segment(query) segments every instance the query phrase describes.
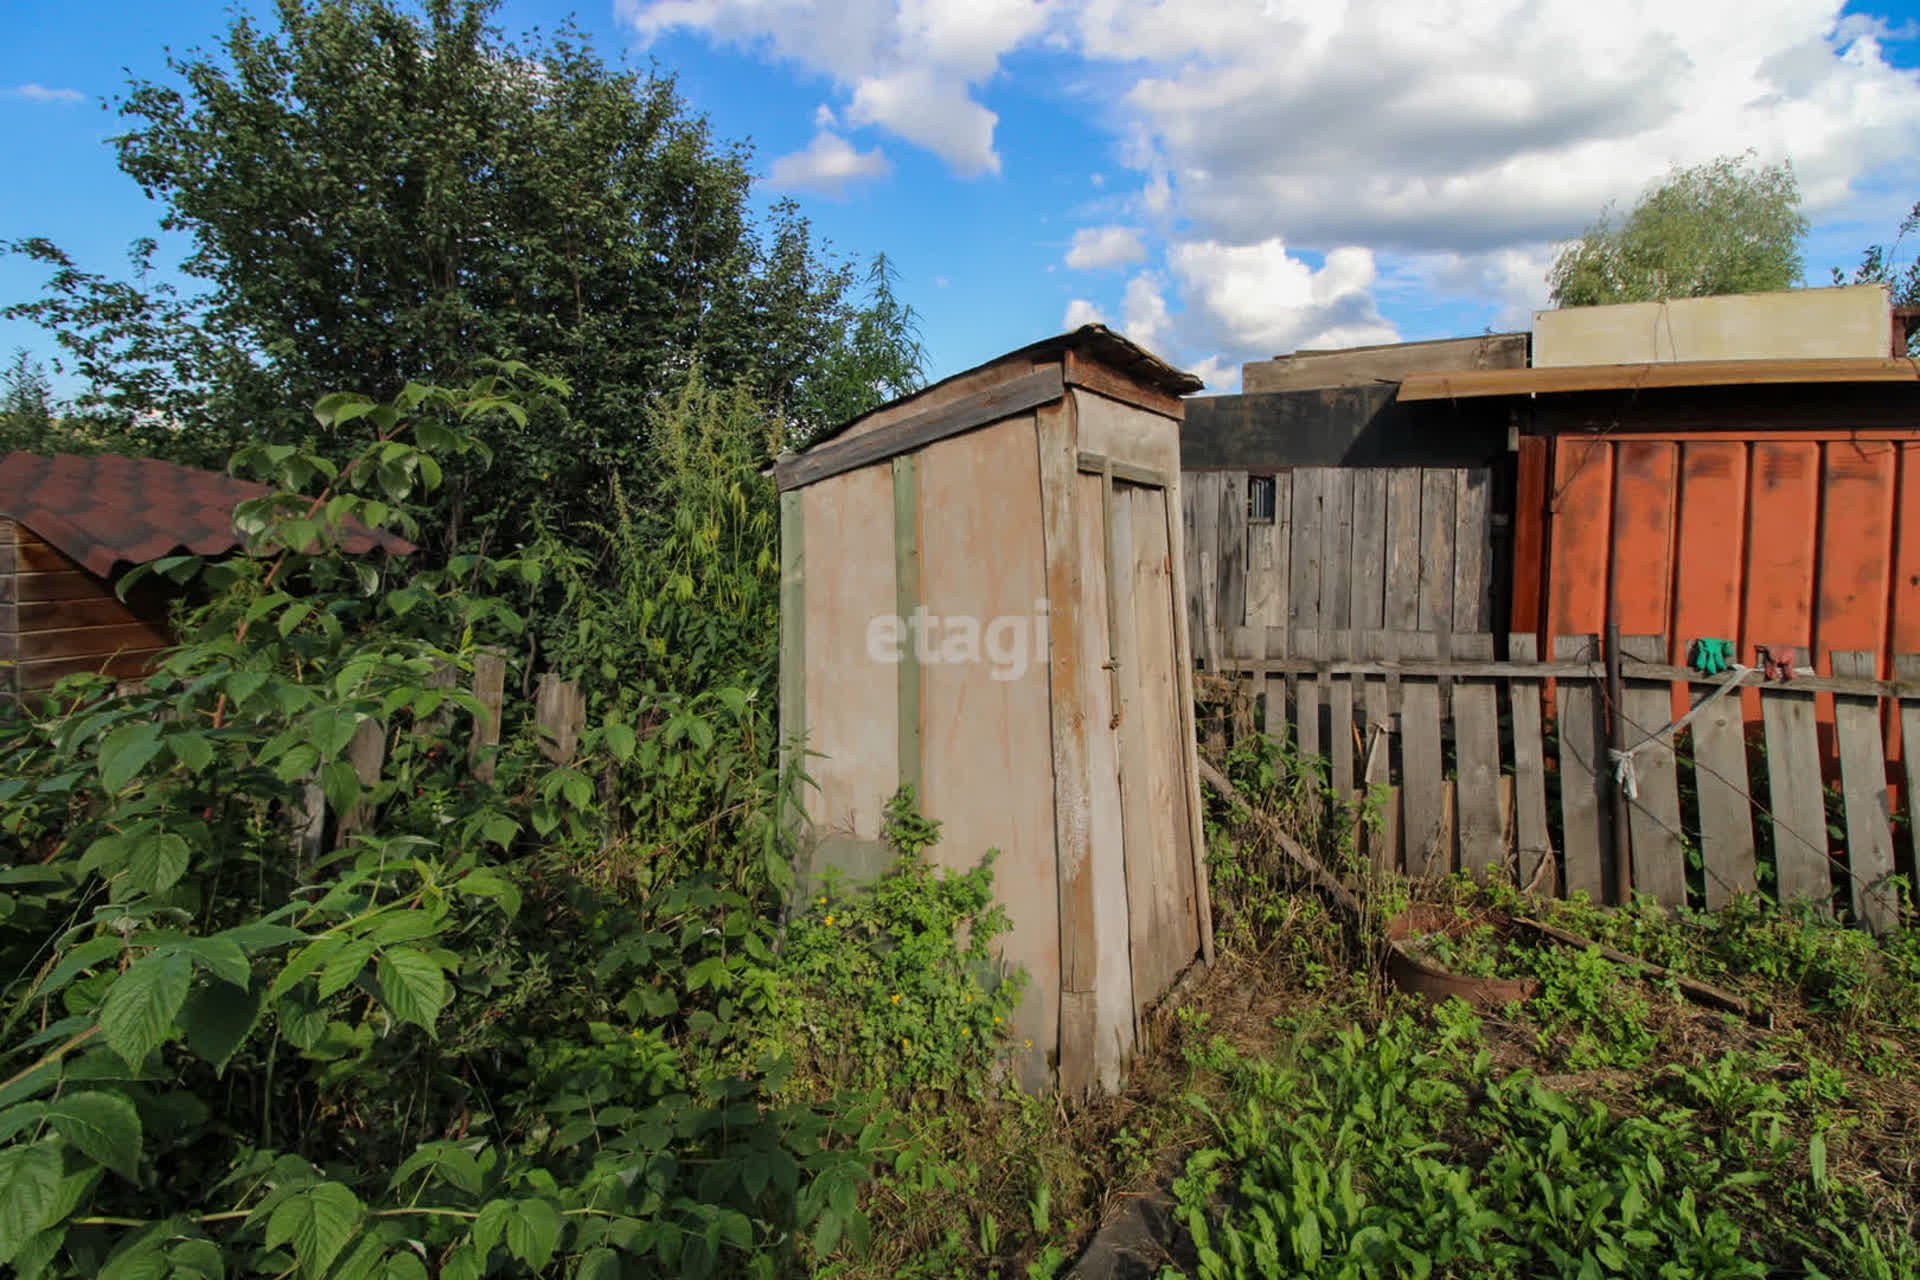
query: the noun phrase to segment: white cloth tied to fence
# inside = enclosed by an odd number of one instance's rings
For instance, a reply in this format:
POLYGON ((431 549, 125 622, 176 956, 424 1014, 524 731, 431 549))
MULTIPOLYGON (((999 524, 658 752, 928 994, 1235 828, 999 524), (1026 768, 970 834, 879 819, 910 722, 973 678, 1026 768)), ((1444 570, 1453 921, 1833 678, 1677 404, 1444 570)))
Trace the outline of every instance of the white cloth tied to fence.
MULTIPOLYGON (((1658 730, 1650 733, 1629 750, 1609 749, 1609 757, 1613 767, 1616 784, 1622 788, 1629 799, 1637 799, 1639 794, 1634 758, 1638 752, 1684 727, 1703 711, 1739 685, 1754 668, 1737 664, 1729 664, 1727 678, 1709 694, 1691 707, 1687 713, 1658 730)), ((1621 710, 1614 708, 1615 715, 1621 710)))

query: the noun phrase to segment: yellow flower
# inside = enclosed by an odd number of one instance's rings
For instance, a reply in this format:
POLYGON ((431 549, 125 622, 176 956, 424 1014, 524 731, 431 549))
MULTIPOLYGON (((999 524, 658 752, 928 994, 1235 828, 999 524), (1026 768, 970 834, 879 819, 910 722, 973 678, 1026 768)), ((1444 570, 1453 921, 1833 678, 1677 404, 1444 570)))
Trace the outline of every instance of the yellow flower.
POLYGON ((903 1038, 901 1042, 902 1048, 906 1050, 911 1050, 911 1043, 909 1039, 903 1038))
POLYGON ((996 1014, 993 1018, 994 1025, 1001 1025, 1003 1019, 996 1014))
POLYGON ((1033 1041, 1029 1039, 1024 1042, 1025 1043, 1025 1047, 1029 1049, 1033 1047, 1033 1041))
POLYGON ((890 996, 891 1003, 897 1005, 900 1003, 902 998, 900 994, 896 993, 890 996))
POLYGON ((822 896, 817 899, 817 905, 826 905, 828 900, 826 896, 822 896))
POLYGON ((834 925, 835 921, 835 917, 833 914, 829 914, 825 917, 824 924, 830 927, 834 925))
POLYGON ((963 994, 963 1003, 971 1003, 972 998, 970 994, 963 994))
POLYGON ((971 1028, 962 1028, 962 1036, 971 1036, 971 1028))

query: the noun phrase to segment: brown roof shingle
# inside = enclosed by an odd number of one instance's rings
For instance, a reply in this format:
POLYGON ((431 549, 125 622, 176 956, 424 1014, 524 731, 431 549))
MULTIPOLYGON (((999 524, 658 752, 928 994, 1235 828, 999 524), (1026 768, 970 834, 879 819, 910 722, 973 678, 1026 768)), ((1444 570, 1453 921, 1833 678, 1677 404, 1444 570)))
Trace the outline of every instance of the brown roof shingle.
MULTIPOLYGON (((244 544, 232 521, 237 504, 269 494, 267 486, 155 459, 108 454, 43 456, 17 452, 0 459, 0 515, 14 519, 101 578, 110 576, 116 564, 139 564, 179 551, 216 556, 239 549, 244 544)), ((341 546, 352 555, 378 549, 398 555, 415 550, 405 539, 350 523, 341 533, 341 546)))

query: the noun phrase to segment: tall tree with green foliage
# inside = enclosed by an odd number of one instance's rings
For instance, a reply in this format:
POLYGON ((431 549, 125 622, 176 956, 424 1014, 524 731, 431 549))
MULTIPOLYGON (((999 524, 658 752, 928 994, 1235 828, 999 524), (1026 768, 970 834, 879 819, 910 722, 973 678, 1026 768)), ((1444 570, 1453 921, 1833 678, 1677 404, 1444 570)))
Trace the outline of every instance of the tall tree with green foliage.
MULTIPOLYGON (((1920 200, 1900 222, 1895 238, 1889 243, 1869 245, 1862 253, 1860 263, 1849 277, 1836 268, 1831 276, 1835 285, 1876 283, 1887 285, 1892 305, 1907 307, 1920 306, 1920 254, 1909 258, 1901 265, 1902 247, 1915 232, 1920 230, 1920 200)), ((1908 354, 1920 354, 1920 333, 1909 333, 1908 354)))
POLYGON ((1553 302, 1564 307, 1781 290, 1795 286, 1804 269, 1799 243, 1810 225, 1800 209, 1800 192, 1790 162, 1760 166, 1750 152, 1671 172, 1666 181, 1645 195, 1623 219, 1610 208, 1577 240, 1563 249, 1548 275, 1553 302))
POLYGON ((680 98, 671 75, 607 66, 570 25, 553 38, 517 43, 489 25, 496 0, 430 0, 417 12, 391 0, 280 0, 271 28, 238 17, 220 50, 170 59, 170 80, 136 80, 119 108, 131 127, 117 141, 121 166, 164 206, 163 225, 192 239, 186 271, 208 286, 184 316, 176 299, 84 275, 43 241, 24 246, 56 270, 46 295, 13 311, 54 325, 77 360, 90 351, 102 404, 123 416, 151 406, 227 445, 237 436, 311 442, 314 424, 295 408, 344 387, 390 397, 408 383, 460 381, 496 360, 522 361, 573 385, 565 409, 486 429, 497 462, 473 489, 448 495, 445 537, 453 543, 487 520, 518 536, 534 497, 554 499, 575 518, 598 512, 609 498, 608 475, 648 469, 641 427, 653 403, 698 364, 715 383, 740 383, 804 434, 918 384, 920 370, 911 317, 882 275, 866 291, 853 265, 825 256, 791 201, 753 216, 749 151, 718 140, 680 98))

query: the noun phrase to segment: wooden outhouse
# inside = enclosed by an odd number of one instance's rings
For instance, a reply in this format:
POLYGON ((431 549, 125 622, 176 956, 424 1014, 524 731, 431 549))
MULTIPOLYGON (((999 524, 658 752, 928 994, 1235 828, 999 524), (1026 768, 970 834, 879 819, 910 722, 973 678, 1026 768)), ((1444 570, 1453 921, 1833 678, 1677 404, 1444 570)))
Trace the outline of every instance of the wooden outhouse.
POLYGON ((995 891, 1013 922, 1002 955, 1029 975, 1016 1026, 1023 1084, 1079 1092, 1117 1086, 1141 1014, 1213 946, 1201 830, 1179 498, 1181 397, 1202 384, 1102 326, 1089 326, 1011 353, 863 416, 775 465, 782 517, 781 721, 788 741, 804 741, 807 870, 869 876, 883 868, 882 807, 904 784, 915 788, 922 812, 944 824, 934 859, 965 869, 996 848, 995 891))
MULTIPOLYGON (((175 641, 167 619, 176 588, 163 580, 149 578, 121 597, 116 585, 127 568, 179 551, 212 556, 236 552, 243 542, 232 521, 237 504, 267 494, 265 486, 155 459, 108 454, 43 456, 20 452, 0 457, 0 701, 50 687, 62 676, 88 671, 128 680, 148 674, 161 652, 175 641)), ((353 554, 412 551, 402 539, 353 525, 342 531, 340 545, 353 554)))

